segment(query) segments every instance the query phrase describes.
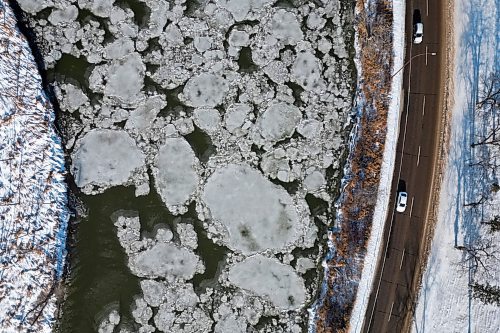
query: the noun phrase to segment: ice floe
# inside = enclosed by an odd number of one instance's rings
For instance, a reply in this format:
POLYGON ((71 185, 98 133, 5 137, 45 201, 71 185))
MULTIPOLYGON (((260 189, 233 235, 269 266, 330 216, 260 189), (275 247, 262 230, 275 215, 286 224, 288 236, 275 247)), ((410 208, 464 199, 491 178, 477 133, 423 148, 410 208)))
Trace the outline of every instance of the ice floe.
POLYGON ((94 186, 104 189, 111 186, 121 185, 127 183, 134 173, 140 171, 144 166, 144 155, 137 147, 133 139, 125 131, 109 130, 93 130, 88 133, 80 142, 72 156, 73 161, 71 170, 75 178, 75 182, 85 192, 91 193, 94 186))
POLYGON ((261 255, 254 255, 237 264, 233 265, 229 270, 229 281, 233 284, 243 289, 248 290, 258 295, 268 297, 272 303, 282 310, 295 309, 300 307, 304 302, 306 298, 306 294, 303 280, 295 272, 291 266, 281 264, 278 260, 265 257, 261 255))
POLYGON ((177 213, 180 208, 180 212, 185 212, 184 204, 189 201, 190 197, 194 192, 198 185, 199 178, 197 173, 198 161, 192 149, 187 141, 182 138, 168 138, 160 148, 157 157, 156 167, 154 171, 156 186, 162 199, 172 212, 177 213))
POLYGON ((270 182, 257 171, 245 165, 229 165, 215 171, 206 184, 202 197, 208 208, 212 219, 222 224, 227 231, 225 240, 230 248, 247 254, 262 251, 266 249, 281 249, 298 238, 302 224, 292 199, 286 191, 270 182))

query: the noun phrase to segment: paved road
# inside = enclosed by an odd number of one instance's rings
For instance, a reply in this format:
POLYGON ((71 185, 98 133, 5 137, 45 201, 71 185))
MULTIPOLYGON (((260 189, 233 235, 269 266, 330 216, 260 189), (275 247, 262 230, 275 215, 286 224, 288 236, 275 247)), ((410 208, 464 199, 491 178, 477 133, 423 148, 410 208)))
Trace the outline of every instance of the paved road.
POLYGON ((404 71, 404 97, 393 182, 390 207, 395 207, 396 190, 406 190, 408 194, 408 207, 404 213, 389 213, 384 234, 384 242, 385 256, 382 254, 375 277, 373 289, 369 302, 362 332, 404 332, 409 328, 405 327, 406 315, 411 315, 410 309, 413 305, 415 284, 417 279, 420 250, 429 202, 440 115, 441 81, 441 55, 444 50, 440 45, 442 37, 442 1, 428 0, 407 0, 406 17, 407 46, 405 63, 409 62, 404 71), (419 9, 424 26, 424 35, 423 42, 417 46, 411 42, 413 13, 415 9, 419 9), (435 51, 437 56, 429 55, 435 51))

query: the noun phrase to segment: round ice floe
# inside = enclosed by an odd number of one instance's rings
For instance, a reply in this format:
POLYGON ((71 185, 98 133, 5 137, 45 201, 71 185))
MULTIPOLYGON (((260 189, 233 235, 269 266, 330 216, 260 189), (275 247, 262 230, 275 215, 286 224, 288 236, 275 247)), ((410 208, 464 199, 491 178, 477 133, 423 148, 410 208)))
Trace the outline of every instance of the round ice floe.
POLYGON ((135 51, 134 41, 126 36, 121 38, 117 39, 110 43, 105 46, 104 53, 104 57, 107 59, 118 59, 123 57, 135 51))
POLYGON ((138 131, 142 131, 150 127, 160 110, 166 106, 167 104, 164 96, 160 95, 156 95, 148 98, 142 101, 135 110, 131 111, 129 116, 125 125, 125 129, 134 129, 138 131))
POLYGON ((255 255, 235 264, 229 270, 229 282, 238 287, 252 292, 259 296, 267 298, 278 308, 284 310, 291 310, 299 308, 304 302, 306 293, 303 279, 297 275, 291 266, 282 264, 278 260, 265 257, 261 255, 255 255))
POLYGON ((310 269, 315 268, 316 266, 315 262, 311 259, 309 258, 301 257, 297 259, 296 264, 296 269, 299 273, 303 273, 302 274, 306 272, 310 269))
POLYGON ((216 0, 216 3, 219 8, 223 8, 231 13, 235 21, 241 21, 245 19, 250 12, 259 10, 265 5, 275 1, 273 0, 216 0))
POLYGON ((136 145, 134 140, 124 131, 106 130, 93 130, 86 134, 79 142, 78 147, 72 155, 73 164, 71 170, 75 178, 76 185, 81 188, 90 185, 97 185, 105 187, 109 187, 123 184, 127 182, 134 172, 144 166, 144 155, 136 145))
POLYGON ((320 171, 316 170, 311 173, 311 174, 307 175, 305 179, 304 180, 304 185, 309 192, 313 192, 316 191, 321 188, 321 186, 325 185, 326 181, 324 175, 320 171))
POLYGON ((120 316, 117 310, 113 310, 109 313, 108 317, 104 318, 99 324, 98 330, 98 333, 112 333, 115 329, 115 327, 119 324, 120 320, 120 316))
POLYGON ((237 133, 243 134, 241 129, 243 126, 248 115, 252 110, 251 105, 243 103, 236 103, 238 104, 233 104, 229 106, 226 113, 224 117, 225 122, 225 126, 228 131, 233 134, 239 134, 237 133))
POLYGON ((17 2, 22 10, 29 13, 34 14, 52 5, 53 5, 52 0, 36 0, 38 1, 30 0, 18 0, 15 2, 17 2))
POLYGON ((162 43, 168 44, 171 46, 175 46, 182 45, 183 43, 183 36, 181 31, 176 24, 170 23, 165 29, 162 35, 161 34, 159 39, 160 44, 164 44, 162 43))
POLYGON ((88 97, 77 87, 71 84, 62 84, 60 88, 64 91, 63 98, 61 98, 61 108, 70 111, 68 112, 73 112, 83 105, 88 102, 88 97))
POLYGON ((113 9, 113 4, 116 0, 79 0, 78 2, 78 6, 82 9, 89 9, 91 12, 97 16, 102 17, 107 17, 112 13, 113 9))
POLYGON ((279 40, 281 40, 286 44, 294 45, 299 41, 303 39, 303 34, 298 21, 294 14, 284 9, 280 9, 273 15, 271 23, 272 34, 279 40))
POLYGON ((226 316, 219 320, 215 326, 214 331, 216 333, 247 333, 247 324, 245 318, 241 316, 236 317, 234 314, 231 314, 226 316))
POLYGON ((129 265, 132 273, 140 277, 146 277, 157 278, 161 277, 168 278, 174 278, 191 279, 196 271, 199 259, 194 253, 184 248, 180 248, 170 243, 156 243, 154 246, 147 250, 134 254, 129 257, 129 265))
POLYGON ((196 36, 194 39, 193 44, 197 51, 201 53, 202 53, 210 49, 212 45, 212 41, 209 37, 201 36, 196 36))
POLYGON ((191 196, 195 191, 198 184, 198 176, 196 169, 198 161, 191 147, 184 138, 168 138, 160 149, 158 154, 154 171, 155 181, 157 189, 162 199, 170 210, 175 214, 178 210, 175 206, 181 206, 187 203, 191 196))
POLYGON ((133 53, 120 60, 115 60, 109 68, 107 74, 106 83, 104 90, 105 95, 118 98, 121 102, 128 103, 134 103, 139 97, 143 84, 145 70, 145 66, 142 61, 140 53, 133 53))
POLYGON ((273 81, 278 84, 282 84, 288 80, 289 75, 288 70, 284 63, 280 61, 271 61, 270 63, 263 68, 264 73, 273 81))
POLYGON ((57 9, 52 11, 48 18, 48 21, 54 25, 69 23, 73 22, 77 17, 78 15, 78 9, 75 5, 70 5, 62 9, 57 9))
POLYGON ((194 110, 194 121, 196 125, 202 130, 210 134, 214 133, 218 130, 221 120, 220 114, 218 110, 210 108, 199 108, 194 110))
POLYGON ((217 170, 208 180, 201 198, 206 204, 210 211, 212 218, 222 223, 227 230, 229 238, 227 242, 230 248, 247 254, 270 249, 280 249, 297 239, 300 221, 292 200, 289 194, 282 188, 272 183, 256 170, 247 165, 238 165, 232 164, 217 170))
POLYGON ((164 282, 161 282, 153 280, 146 279, 141 281, 140 282, 141 289, 144 296, 144 300, 152 307, 157 307, 165 300, 167 293, 167 288, 164 282))
POLYGON ((245 31, 238 30, 234 29, 235 30, 232 30, 229 36, 228 41, 230 45, 236 47, 240 47, 247 46, 249 43, 249 34, 245 31))
POLYGON ((295 129, 301 118, 301 113, 299 109, 293 105, 286 103, 280 102, 271 105, 260 117, 258 121, 260 131, 263 137, 271 142, 275 142, 292 136, 295 129))
POLYGON ((307 27, 312 30, 317 30, 322 28, 325 24, 327 22, 325 18, 323 18, 321 14, 313 11, 314 12, 309 13, 306 23, 307 27))
POLYGON ((322 124, 320 121, 313 119, 308 119, 303 121, 297 126, 297 131, 306 138, 313 138, 319 134, 321 132, 322 128, 322 124))
POLYGON ((294 63, 292 69, 291 75, 294 80, 306 90, 319 90, 324 89, 325 85, 321 77, 321 66, 320 62, 315 55, 308 51, 298 54, 294 63))
POLYGON ((217 0, 216 2, 218 6, 227 10, 231 13, 236 21, 242 21, 246 16, 250 10, 251 4, 251 0, 217 0))
POLYGON ((229 88, 225 79, 219 76, 213 74, 203 73, 188 80, 184 88, 183 93, 180 97, 184 99, 189 106, 198 107, 214 107, 221 103, 229 88))

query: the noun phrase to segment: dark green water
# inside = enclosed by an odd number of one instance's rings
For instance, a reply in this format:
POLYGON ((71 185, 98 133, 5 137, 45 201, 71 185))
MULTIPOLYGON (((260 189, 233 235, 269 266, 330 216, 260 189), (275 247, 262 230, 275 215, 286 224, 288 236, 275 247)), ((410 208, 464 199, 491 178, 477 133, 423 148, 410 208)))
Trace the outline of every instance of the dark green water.
POLYGON ((152 189, 149 195, 135 198, 135 187, 114 187, 97 196, 79 196, 88 210, 88 216, 79 220, 69 258, 70 273, 67 277, 67 298, 61 307, 62 315, 59 324, 58 332, 63 333, 71 332, 86 333, 96 332, 99 323, 110 307, 118 307, 121 317, 120 325, 134 326, 130 307, 133 302, 134 296, 140 294, 139 278, 131 274, 127 266, 127 256, 119 243, 112 217, 115 212, 122 210, 138 212, 141 223, 141 235, 150 237, 154 234, 156 226, 167 225, 174 233, 176 239, 175 227, 177 223, 193 223, 198 236, 198 248, 195 252, 201 257, 206 267, 205 272, 195 275, 191 281, 197 292, 202 293, 206 287, 218 288, 217 277, 222 268, 221 263, 228 250, 224 247, 216 245, 208 238, 199 220, 197 220, 193 203, 183 217, 174 217, 164 206, 158 194, 152 189))
POLYGON ((82 196, 81 198, 88 209, 88 217, 84 218, 79 222, 76 235, 76 246, 71 251, 70 264, 70 274, 67 278, 67 298, 62 307, 63 314, 60 324, 59 332, 63 333, 70 332, 88 333, 95 332, 99 321, 99 314, 110 304, 115 303, 119 304, 122 322, 131 322, 130 305, 133 300, 133 296, 140 293, 139 279, 131 274, 127 266, 127 256, 118 241, 116 234, 116 229, 110 216, 118 210, 133 210, 138 212, 141 220, 141 226, 145 232, 152 232, 156 224, 163 223, 171 223, 173 219, 155 192, 143 197, 135 197, 133 187, 115 187, 100 195, 92 196, 82 196))

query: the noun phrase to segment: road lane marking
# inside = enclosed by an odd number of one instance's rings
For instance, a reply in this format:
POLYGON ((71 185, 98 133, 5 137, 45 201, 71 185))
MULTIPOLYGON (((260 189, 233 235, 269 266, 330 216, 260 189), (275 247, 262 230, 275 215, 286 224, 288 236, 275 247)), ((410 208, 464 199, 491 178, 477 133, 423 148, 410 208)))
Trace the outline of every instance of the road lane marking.
POLYGON ((425 63, 427 67, 428 64, 428 46, 426 46, 425 53, 425 63))
POLYGON ((423 98, 422 113, 422 118, 424 117, 425 113, 425 107, 426 99, 424 94, 423 98))
POLYGON ((429 13, 429 4, 428 0, 426 0, 426 14, 428 17, 429 13))
POLYGON ((412 199, 410 209, 409 217, 411 218, 412 214, 413 205, 414 201, 414 197, 412 197, 412 199))
POLYGON ((399 269, 401 270, 402 268, 404 258, 405 254, 405 249, 403 249, 402 257, 401 260, 399 269))
POLYGON ((419 144, 418 151, 417 160, 416 164, 418 168, 420 157, 421 151, 421 147, 419 144))
POLYGON ((389 314, 388 323, 390 321, 392 314, 393 307, 394 305, 394 300, 391 305, 391 308, 389 314))

